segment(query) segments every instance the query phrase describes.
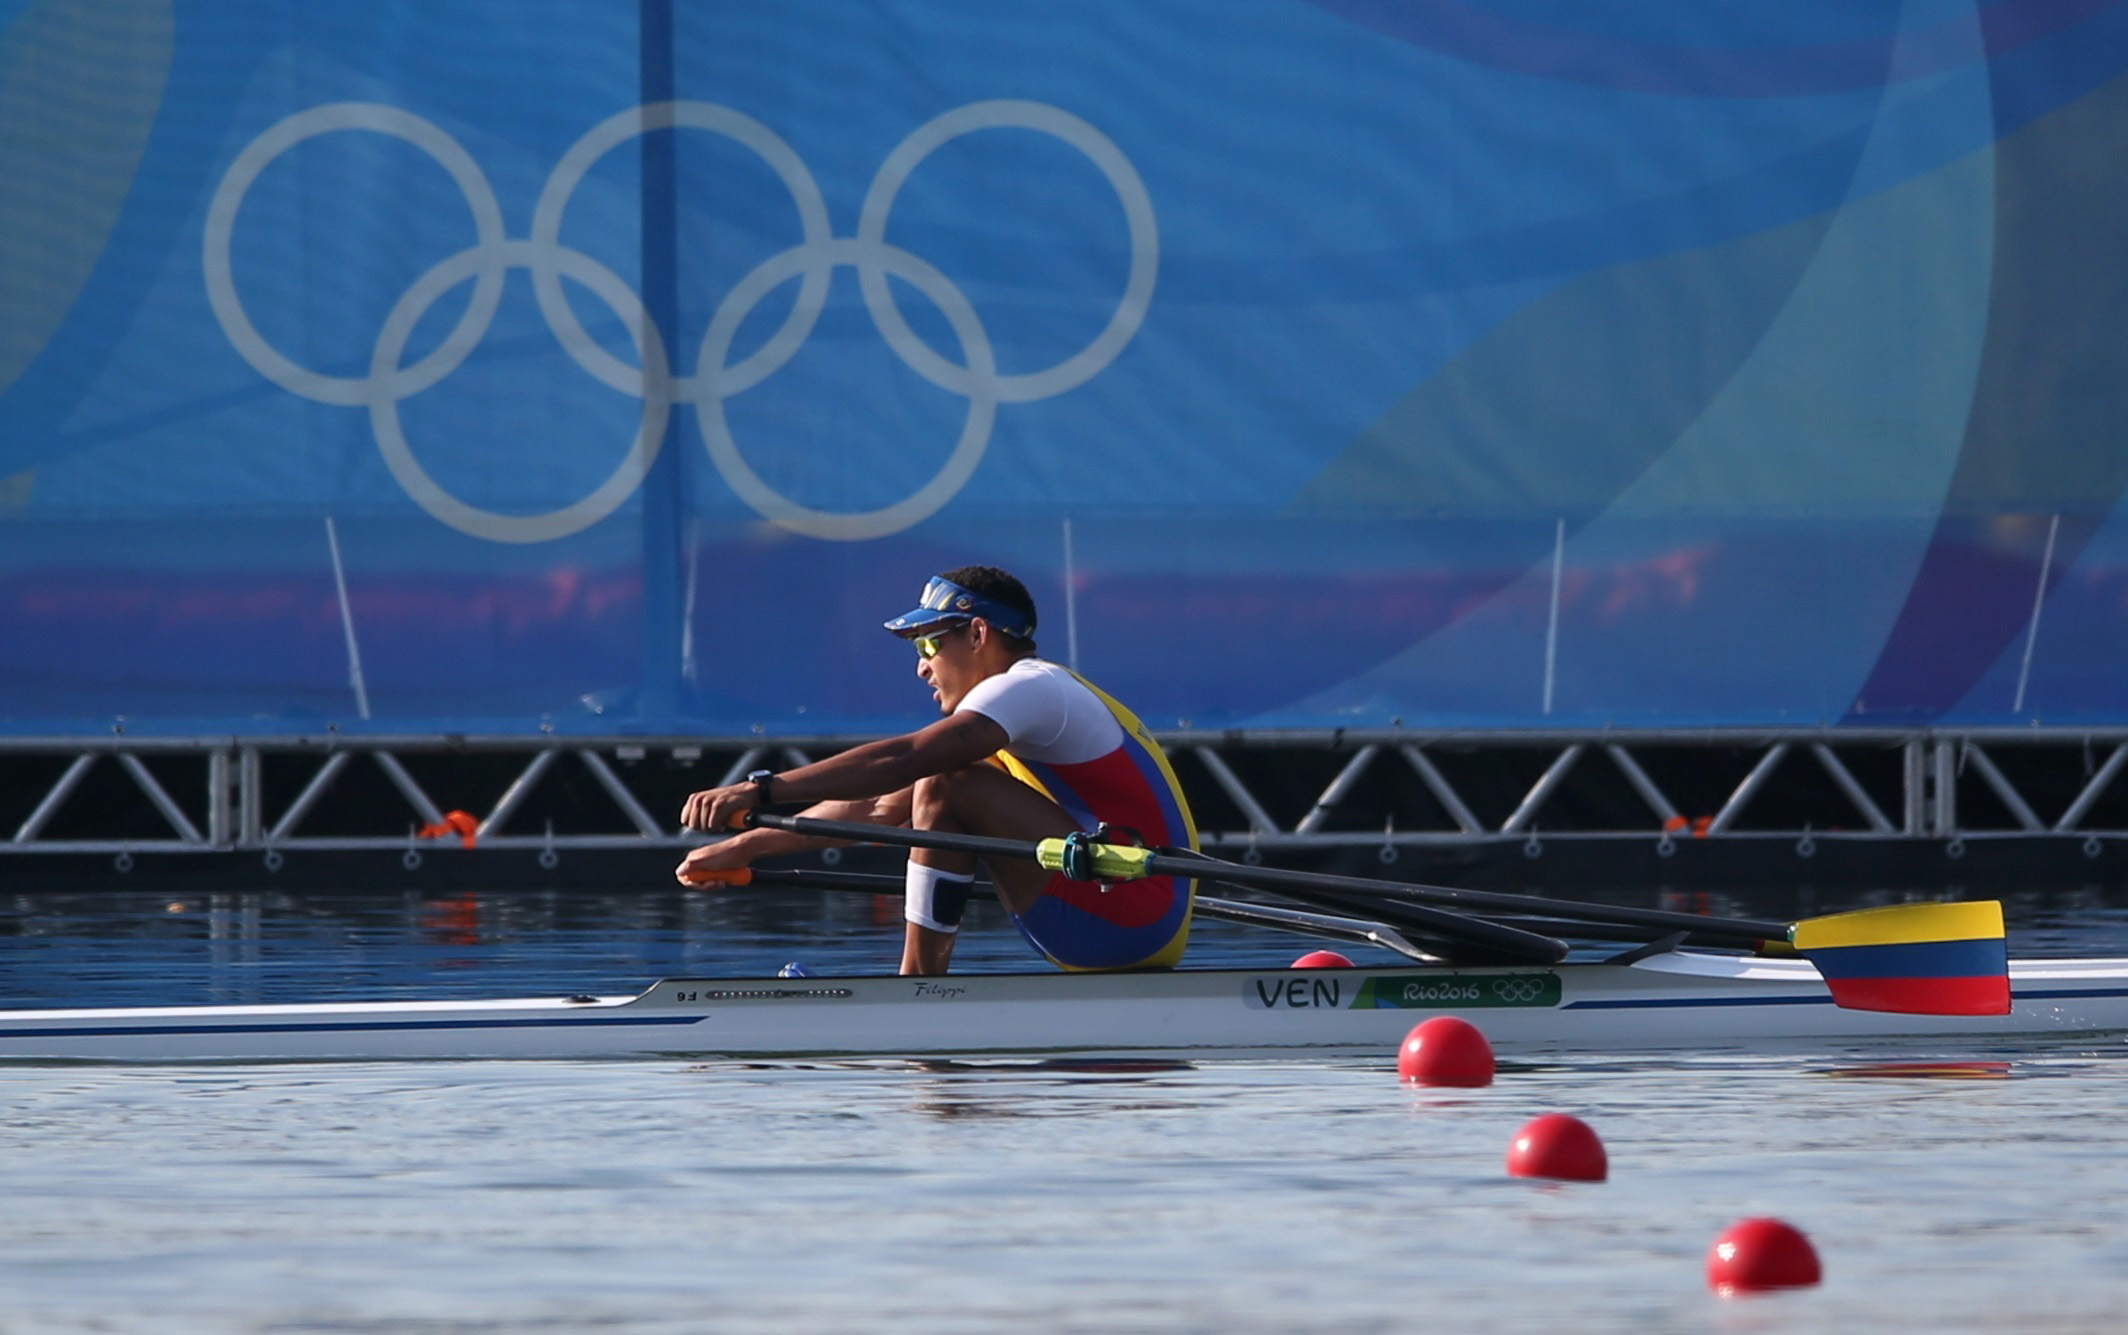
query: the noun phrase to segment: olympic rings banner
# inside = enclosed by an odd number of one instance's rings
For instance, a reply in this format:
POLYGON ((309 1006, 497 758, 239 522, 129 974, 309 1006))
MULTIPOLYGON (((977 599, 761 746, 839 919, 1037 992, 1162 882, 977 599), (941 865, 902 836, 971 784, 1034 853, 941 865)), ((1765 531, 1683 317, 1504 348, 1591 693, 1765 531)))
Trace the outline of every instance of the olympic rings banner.
POLYGON ((1041 605, 1040 642, 1163 729, 2128 722, 2128 6, 2108 0, 1805 0, 1783 6, 1385 0, 1079 0, 1009 7, 966 0, 215 0, 0 0, 0 732, 456 732, 802 736, 901 730, 930 711, 907 649, 880 630, 938 570, 980 562, 1020 573, 1041 605))

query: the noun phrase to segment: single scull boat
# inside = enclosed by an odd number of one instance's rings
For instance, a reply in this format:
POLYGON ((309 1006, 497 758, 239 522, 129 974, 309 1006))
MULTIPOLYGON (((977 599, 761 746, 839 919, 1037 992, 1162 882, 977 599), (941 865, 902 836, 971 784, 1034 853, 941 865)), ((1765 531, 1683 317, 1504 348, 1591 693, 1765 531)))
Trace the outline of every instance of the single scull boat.
MULTIPOLYGON (((1022 1054, 1185 1055, 1388 1053, 1427 1015, 1461 1014, 1507 1051, 1589 1051, 1818 1045, 1889 1039, 1933 1041, 2128 1032, 2128 958, 2008 962, 2001 905, 1991 902, 1889 905, 1787 923, 1696 915, 1228 864, 1197 853, 1104 842, 1100 833, 1032 843, 748 813, 752 821, 835 838, 865 838, 1037 861, 1078 880, 1111 881, 1153 873, 1250 885, 1339 913, 1294 910, 1196 896, 1197 913, 1380 947, 1413 963, 1382 968, 866 977, 668 978, 631 997, 0 1011, 0 1060, 94 1060, 140 1062, 493 1058, 852 1056, 927 1058, 1022 1054), (1582 935, 1622 931, 1653 938, 1606 961, 1574 962, 1552 928, 1582 935), (1752 953, 1716 953, 1702 939, 1749 946, 1752 953), (1564 922, 1532 922, 1532 914, 1565 915, 1564 922)), ((899 894, 898 879, 746 867, 719 880, 899 894)))
POLYGON ((2039 1037, 2091 1037, 2128 1030, 2128 959, 2026 960, 2010 964, 2014 1006, 2001 1015, 1904 1014, 1840 1008, 1809 961, 1674 950, 1627 962, 1464 968, 1429 966, 1311 970, 1195 970, 1118 974, 961 974, 936 977, 668 978, 631 997, 0 1011, 0 1059, 139 1062, 521 1058, 851 1056, 922 1058, 1028 1054, 1201 1056, 1390 1054, 1414 1024, 1434 1014, 1457 1014, 1477 1024, 1501 1051, 1526 1053, 1669 1049, 1838 1047, 1857 1041, 1904 1040, 1931 1044, 2039 1037))

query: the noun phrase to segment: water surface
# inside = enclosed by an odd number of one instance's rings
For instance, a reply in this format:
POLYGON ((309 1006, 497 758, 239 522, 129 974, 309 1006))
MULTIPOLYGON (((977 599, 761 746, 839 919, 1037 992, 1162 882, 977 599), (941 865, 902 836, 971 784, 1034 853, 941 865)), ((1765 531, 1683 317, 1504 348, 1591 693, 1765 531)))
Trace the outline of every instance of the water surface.
MULTIPOLYGON (((1421 1331, 2117 1330, 2128 1270, 2128 1045, 2091 1041, 1761 1056, 1733 1051, 1511 1065, 1484 1091, 1420 1091, 1398 1084, 1393 1060, 1175 1063, 555 1062, 317 1064, 167 1068, 0 1064, 0 1332, 56 1331, 1421 1331), (1715 1299, 1702 1280, 1707 1246, 1738 1217, 1784 1217, 1814 1238, 1827 1269, 1822 1287, 1744 1302, 1715 1299), (1519 1126, 1548 1110, 1585 1117, 1609 1146, 1611 1180, 1570 1186, 1508 1179, 1502 1156, 1519 1126), (1933 1079, 1885 1070, 1923 1056, 1950 1064, 1933 1079)), ((894 934, 865 901, 798 904, 671 894, 558 897, 500 894, 459 899, 63 896, 8 901, 0 957, 13 1005, 625 991, 663 973, 764 974, 791 957, 834 972, 891 965, 894 934)), ((2021 948, 2122 951, 2128 916, 2073 896, 2012 902, 2021 948)), ((1310 943, 1209 925, 1196 947, 1205 963, 1283 963, 1310 943)), ((987 913, 971 924, 965 959, 987 967, 1031 967, 1023 947, 987 913)))

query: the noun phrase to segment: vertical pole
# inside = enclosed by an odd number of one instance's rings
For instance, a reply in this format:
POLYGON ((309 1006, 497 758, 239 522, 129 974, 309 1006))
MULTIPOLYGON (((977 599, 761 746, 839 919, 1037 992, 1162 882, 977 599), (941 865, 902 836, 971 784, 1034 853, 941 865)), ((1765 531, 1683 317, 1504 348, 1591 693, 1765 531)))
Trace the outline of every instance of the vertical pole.
POLYGON ((208 754, 208 800, 207 843, 217 849, 232 846, 232 803, 231 799, 232 757, 227 748, 217 748, 208 754))
POLYGON ((701 522, 698 516, 682 520, 682 529, 686 537, 681 553, 683 580, 682 607, 680 629, 680 675, 683 682, 691 688, 698 684, 698 667, 694 630, 698 599, 701 522))
POLYGON ((324 520, 343 626, 349 669, 349 677, 359 717, 366 722, 371 716, 366 686, 348 595, 343 562, 333 517, 328 514, 324 520))
POLYGON ((1556 523, 1549 612, 1545 651, 1542 713, 1547 716, 1552 714, 1556 674, 1556 657, 1562 576, 1565 520, 1562 516, 1556 523))
POLYGON ((1925 833, 1927 816, 1926 769, 1924 758, 1925 740, 1918 736, 1907 738, 1902 745, 1903 801, 1902 828, 1908 837, 1919 837, 1925 833))
POLYGON ((1931 834, 1939 838, 1950 838, 1958 833, 1958 822, 1956 789, 1958 766, 1957 742, 1949 738, 1939 738, 1933 745, 1933 801, 1931 834))
MULTIPOLYGON (((682 571, 687 555, 683 541, 684 478, 683 453, 676 442, 680 413, 668 417, 665 440, 643 483, 642 560, 644 635, 639 718, 670 724, 678 715, 683 658, 682 571)), ((640 135, 641 170, 640 255, 644 318, 670 349, 677 349, 677 192, 674 135, 667 130, 640 135)), ((674 0, 639 0, 640 99, 646 107, 675 99, 674 0)))
POLYGON ((2041 570, 2035 592, 2033 606, 2012 709, 2013 714, 2022 713, 2032 664, 2038 630, 2058 535, 2059 513, 2051 517, 2041 570))
POLYGON ((256 746, 244 746, 239 753, 238 802, 239 807, 237 843, 240 848, 255 848, 263 842, 262 755, 256 746))
POLYGON ((1067 665, 1075 672, 1079 671, 1079 649, 1076 607, 1076 581, 1073 525, 1070 516, 1066 515, 1062 521, 1063 563, 1063 578, 1065 597, 1067 653, 1067 665))

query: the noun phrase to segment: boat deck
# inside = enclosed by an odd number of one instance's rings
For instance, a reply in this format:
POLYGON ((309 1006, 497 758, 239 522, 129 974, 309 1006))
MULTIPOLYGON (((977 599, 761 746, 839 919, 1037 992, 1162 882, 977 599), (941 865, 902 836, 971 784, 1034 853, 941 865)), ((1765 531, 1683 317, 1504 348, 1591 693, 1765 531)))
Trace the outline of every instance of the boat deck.
POLYGON ((645 1057, 880 1056, 917 1058, 1042 1053, 1187 1056, 1393 1053, 1411 1026, 1433 1013, 1471 1019, 1504 1053, 1819 1046, 1881 1040, 1943 1043, 2128 1032, 2128 959, 2025 960, 2012 963, 2013 1013, 1986 1017, 1889 1014, 1838 1008, 1809 962, 1678 951, 1631 963, 1488 968, 1402 967, 1337 970, 1186 970, 1124 974, 970 974, 931 978, 867 977, 665 979, 632 996, 0 1011, 0 1060, 89 1060, 135 1062, 645 1057))

